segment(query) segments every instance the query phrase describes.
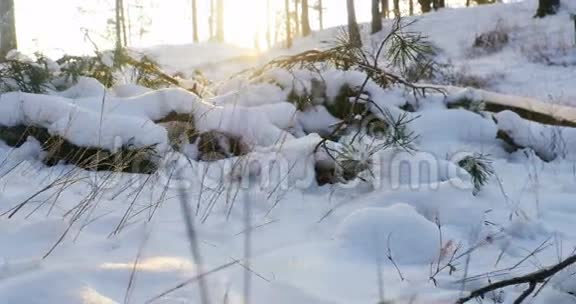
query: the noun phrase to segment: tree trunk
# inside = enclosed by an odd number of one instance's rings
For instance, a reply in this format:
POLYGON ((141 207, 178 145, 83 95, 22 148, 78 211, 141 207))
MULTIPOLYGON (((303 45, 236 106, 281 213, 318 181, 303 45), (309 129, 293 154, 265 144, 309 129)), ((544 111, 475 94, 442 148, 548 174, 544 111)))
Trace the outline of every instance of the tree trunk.
POLYGON ((116 0, 115 5, 115 30, 116 38, 115 36, 116 42, 116 49, 117 51, 121 49, 122 49, 122 41, 121 14, 121 4, 122 0, 116 0))
POLYGON ((394 8, 393 7, 394 12, 394 16, 395 18, 399 18, 401 16, 400 11, 400 9, 399 0, 393 0, 394 8))
POLYGON ((372 0, 372 17, 371 30, 372 34, 379 32, 382 30, 382 16, 380 10, 380 0, 372 0))
POLYGON ((469 7, 471 3, 470 4, 471 1, 470 0, 466 0, 466 7, 469 7))
POLYGON ((318 11, 318 17, 320 31, 324 29, 323 10, 324 9, 322 0, 318 0, 315 9, 319 10, 318 11))
POLYGON ((414 15, 414 4, 413 0, 409 0, 409 15, 412 16, 414 15))
POLYGON ((301 20, 302 34, 304 37, 310 35, 311 31, 309 19, 309 9, 308 0, 302 0, 301 7, 301 20))
MULTIPOLYGON (((126 27, 125 22, 124 11, 123 0, 115 0, 115 22, 116 46, 116 50, 120 50, 127 45, 126 27)), ((0 0, 1 2, 5 0, 0 0)))
MULTIPOLYGON (((125 33, 123 9, 123 0, 115 0, 115 30, 116 38, 115 36, 116 41, 114 61, 114 65, 117 67, 121 65, 121 61, 122 57, 123 49, 125 45, 125 33)), ((0 0, 1 2, 5 0, 0 0)))
POLYGON ((121 4, 120 10, 121 16, 122 35, 123 39, 123 45, 125 48, 128 44, 127 32, 126 23, 125 10, 124 5, 124 1, 122 0, 120 4, 121 4))
POLYGON ((10 50, 17 49, 17 40, 15 23, 14 2, 13 0, 0 0, 0 15, 2 22, 0 25, 0 61, 3 61, 10 50))
POLYGON ((355 0, 347 0, 348 25, 349 36, 350 44, 353 46, 360 47, 362 46, 362 42, 359 27, 356 20, 354 1, 355 0))
POLYGON ((427 13, 431 11, 431 0, 418 0, 421 7, 421 12, 423 13, 427 13))
POLYGON ((253 40, 254 44, 254 49, 259 50, 260 50, 260 33, 258 29, 257 28, 254 34, 253 40))
POLYGON ((285 25, 286 37, 286 47, 288 48, 292 47, 292 43, 291 26, 290 9, 290 5, 289 0, 285 0, 285 15, 286 21, 285 25))
POLYGON ((197 43, 199 40, 198 35, 198 31, 197 12, 197 2, 196 0, 192 0, 192 22, 193 38, 193 42, 197 43))
POLYGON ((301 33, 300 28, 300 24, 299 11, 300 13, 299 4, 299 0, 294 0, 294 37, 296 37, 300 36, 301 33))
POLYGON ((440 8, 444 8, 445 6, 445 0, 433 0, 433 8, 434 10, 438 10, 440 8))
POLYGON ((215 0, 210 0, 210 11, 208 19, 209 31, 209 40, 213 40, 215 36, 215 27, 214 23, 215 19, 215 0))
POLYGON ((554 15, 558 9, 560 5, 560 0, 539 0, 539 5, 536 13, 534 17, 542 18, 548 15, 554 15))
POLYGON ((271 0, 267 0, 266 5, 266 37, 267 47, 270 48, 272 47, 272 33, 271 14, 271 0))
POLYGON ((382 17, 384 18, 388 18, 389 16, 389 0, 381 0, 382 12, 382 17))
POLYGON ((224 42, 225 37, 224 36, 224 5, 223 0, 217 0, 216 5, 216 40, 219 42, 224 42))

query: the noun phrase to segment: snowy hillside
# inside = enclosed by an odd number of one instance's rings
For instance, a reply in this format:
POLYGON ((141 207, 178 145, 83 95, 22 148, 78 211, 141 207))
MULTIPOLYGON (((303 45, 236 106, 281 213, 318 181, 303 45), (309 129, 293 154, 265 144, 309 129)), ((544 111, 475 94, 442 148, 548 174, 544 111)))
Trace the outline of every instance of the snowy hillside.
MULTIPOLYGON (((296 42, 291 50, 272 49, 259 57, 246 50, 214 44, 158 47, 139 51, 157 60, 165 72, 193 87, 152 89, 134 84, 128 78, 108 89, 94 78, 83 77, 63 91, 58 88, 67 82, 58 78, 38 93, 11 92, 0 94, 0 303, 31 304, 193 303, 312 304, 349 304, 454 303, 471 291, 493 282, 519 276, 559 262, 576 251, 576 49, 569 5, 555 16, 533 20, 536 0, 515 3, 443 10, 422 16, 407 30, 424 33, 434 47, 430 55, 439 69, 411 81, 409 71, 393 64, 387 54, 372 66, 361 62, 355 69, 341 68, 339 48, 328 53, 334 65, 320 69, 309 62, 327 54, 306 50, 330 48, 339 29, 327 30, 296 42), (266 65, 271 59, 289 55, 303 56, 303 62, 279 61, 266 65), (479 37, 492 31, 498 39, 487 44, 479 37), (199 69, 206 77, 202 82, 195 78, 199 69)), ((552 278, 527 303, 576 303, 576 279, 571 265, 552 278)), ((483 303, 513 303, 528 286, 523 284, 485 293, 483 303)), ((382 33, 364 37, 366 52, 375 51, 394 25, 388 20, 382 33)), ((56 76, 70 66, 49 62, 56 76)))
MULTIPOLYGON (((576 74, 573 65, 576 61, 576 55, 571 47, 575 44, 574 23, 570 19, 570 13, 576 13, 576 4, 569 1, 563 2, 563 9, 558 15, 542 19, 532 19, 537 6, 537 1, 523 1, 502 5, 487 5, 469 8, 445 9, 439 12, 421 17, 412 17, 417 21, 411 29, 427 35, 433 43, 441 49, 446 61, 452 64, 456 72, 461 72, 485 78, 493 90, 516 95, 534 97, 557 103, 565 103, 576 98, 576 88, 572 82, 576 74), (510 42, 499 52, 482 56, 477 55, 472 48, 475 38, 481 34, 496 29, 506 32, 510 35, 510 42), (549 59, 558 63, 553 65, 546 64, 549 59)), ((220 47, 216 49, 215 56, 220 60, 209 60, 210 64, 200 64, 198 58, 205 58, 203 47, 199 49, 201 56, 195 55, 177 57, 172 54, 187 52, 188 46, 168 46, 152 50, 153 56, 170 67, 175 66, 174 60, 180 61, 179 65, 184 71, 191 67, 198 68, 219 80, 226 74, 231 74, 246 68, 247 52, 229 48, 224 52, 220 47), (214 65, 217 61, 221 62, 222 66, 214 65), (218 54, 228 54, 224 58, 218 54), (215 74, 211 69, 217 69, 215 74)), ((281 55, 291 54, 314 48, 325 48, 335 43, 336 37, 342 29, 331 29, 314 33, 312 37, 297 41, 294 47, 289 51, 276 49, 263 54, 264 58, 257 60, 249 60, 248 64, 263 63, 281 55)), ((368 36, 369 24, 364 24, 365 35, 368 36)))

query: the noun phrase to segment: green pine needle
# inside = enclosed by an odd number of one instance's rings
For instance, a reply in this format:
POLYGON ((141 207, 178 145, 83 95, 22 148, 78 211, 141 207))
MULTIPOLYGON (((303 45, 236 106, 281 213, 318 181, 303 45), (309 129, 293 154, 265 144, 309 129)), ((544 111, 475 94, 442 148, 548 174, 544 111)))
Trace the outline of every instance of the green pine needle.
POLYGON ((477 195, 481 189, 490 179, 494 174, 494 170, 492 166, 492 162, 485 154, 476 153, 475 154, 467 156, 458 162, 458 165, 469 173, 472 178, 473 184, 474 186, 473 195, 477 195))

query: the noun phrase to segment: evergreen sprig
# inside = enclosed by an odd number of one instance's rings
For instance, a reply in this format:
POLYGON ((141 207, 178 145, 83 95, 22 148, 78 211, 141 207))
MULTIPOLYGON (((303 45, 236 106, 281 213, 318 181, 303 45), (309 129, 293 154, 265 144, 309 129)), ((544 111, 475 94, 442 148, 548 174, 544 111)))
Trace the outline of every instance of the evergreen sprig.
POLYGON ((490 179, 495 173, 492 164, 492 160, 486 155, 478 153, 473 153, 475 154, 467 156, 458 162, 458 165, 470 174, 474 186, 473 195, 477 195, 481 189, 490 179))

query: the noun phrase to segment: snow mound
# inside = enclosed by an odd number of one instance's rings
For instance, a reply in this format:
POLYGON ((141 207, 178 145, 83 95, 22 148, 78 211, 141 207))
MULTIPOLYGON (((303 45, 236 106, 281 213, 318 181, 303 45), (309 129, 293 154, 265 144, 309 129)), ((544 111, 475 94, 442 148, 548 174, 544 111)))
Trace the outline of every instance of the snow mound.
POLYGON ((542 294, 538 297, 536 297, 532 303, 537 304, 547 304, 551 303, 560 304, 570 304, 574 303, 574 296, 565 292, 561 292, 553 288, 548 288, 543 290, 542 294))
POLYGON ((339 227, 338 237, 342 243, 343 247, 360 256, 385 260, 389 249, 395 262, 405 264, 421 264, 428 263, 435 258, 439 251, 439 238, 437 227, 421 215, 412 207, 406 204, 401 203, 385 208, 365 208, 357 211, 348 216, 339 227))
POLYGON ((496 139, 497 131, 496 124, 490 119, 485 118, 475 113, 460 109, 450 109, 446 110, 427 110, 417 113, 420 115, 410 125, 411 130, 419 135, 418 141, 421 149, 429 152, 433 152, 437 155, 452 155, 456 153, 468 150, 468 146, 473 143, 480 143, 487 148, 495 145, 494 137, 496 139))
POLYGON ((135 84, 124 84, 122 85, 118 85, 112 88, 113 92, 114 93, 116 97, 123 97, 123 98, 139 96, 139 95, 143 95, 152 91, 154 90, 135 84))
POLYGON ((76 84, 68 89, 64 91, 58 93, 58 95, 68 98, 93 97, 98 97, 102 98, 103 94, 105 94, 107 89, 97 80, 93 78, 87 77, 79 77, 76 84))

